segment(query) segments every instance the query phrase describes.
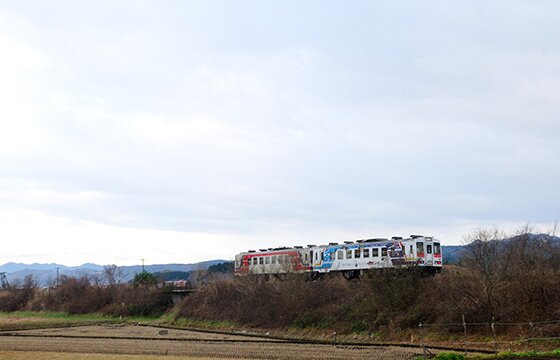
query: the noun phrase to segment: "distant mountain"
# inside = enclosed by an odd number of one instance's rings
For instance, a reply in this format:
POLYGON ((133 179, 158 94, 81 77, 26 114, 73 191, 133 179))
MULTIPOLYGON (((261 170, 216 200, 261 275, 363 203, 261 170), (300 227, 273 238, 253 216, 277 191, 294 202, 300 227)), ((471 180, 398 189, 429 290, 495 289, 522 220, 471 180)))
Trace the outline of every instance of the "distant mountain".
POLYGON ((466 246, 462 245, 455 245, 453 246, 442 246, 442 251, 444 264, 457 264, 459 261, 466 246))
POLYGON ((53 263, 43 264, 36 263, 30 264, 16 263, 10 262, 0 266, 0 272, 5 272, 10 273, 25 270, 37 270, 41 271, 56 270, 57 268, 60 270, 64 269, 69 270, 94 270, 96 271, 103 270, 103 266, 95 264, 89 263, 84 264, 79 266, 70 267, 60 264, 53 263))
MULTIPOLYGON (((48 264, 24 264, 11 262, 0 266, 0 272, 6 272, 9 283, 21 281, 28 275, 32 275, 40 286, 46 286, 56 283, 57 269, 60 276, 80 277, 85 275, 90 276, 102 276, 104 266, 90 263, 72 267, 54 263, 48 264)), ((190 264, 165 264, 145 265, 144 269, 149 272, 154 273, 166 273, 170 272, 181 273, 187 273, 196 270, 204 270, 214 265, 230 262, 225 260, 212 260, 190 264)), ((118 267, 121 274, 122 281, 127 282, 133 279, 134 275, 142 271, 142 265, 135 265, 131 266, 124 266, 118 267)))
POLYGON ((63 265, 53 263, 47 264, 40 264, 36 263, 30 264, 16 263, 10 262, 0 266, 0 272, 5 272, 9 273, 28 269, 39 270, 50 270, 58 268, 67 268, 63 265))

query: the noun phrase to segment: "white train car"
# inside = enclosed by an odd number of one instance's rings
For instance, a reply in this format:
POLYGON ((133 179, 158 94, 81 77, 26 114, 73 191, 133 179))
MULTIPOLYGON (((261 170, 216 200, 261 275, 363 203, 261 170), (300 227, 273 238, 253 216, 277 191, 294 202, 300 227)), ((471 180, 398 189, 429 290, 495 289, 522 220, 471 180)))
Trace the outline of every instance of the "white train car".
POLYGON ((362 240, 340 244, 332 243, 324 247, 314 248, 314 261, 312 270, 318 273, 341 272, 348 278, 354 278, 364 271, 372 269, 399 268, 416 266, 431 272, 441 272, 442 266, 442 258, 440 241, 431 237, 413 235, 406 239, 395 237, 388 239, 381 238, 362 240))

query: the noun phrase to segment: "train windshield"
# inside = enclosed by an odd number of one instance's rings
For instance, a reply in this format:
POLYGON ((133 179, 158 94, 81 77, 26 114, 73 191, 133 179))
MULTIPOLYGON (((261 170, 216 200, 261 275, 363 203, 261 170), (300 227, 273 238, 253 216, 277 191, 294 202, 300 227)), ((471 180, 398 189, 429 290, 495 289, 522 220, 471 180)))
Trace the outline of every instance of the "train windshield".
POLYGON ((434 254, 438 255, 441 254, 441 248, 439 243, 434 243, 434 254))
POLYGON ((424 256, 424 244, 423 242, 419 242, 415 245, 417 246, 417 256, 420 257, 424 256))

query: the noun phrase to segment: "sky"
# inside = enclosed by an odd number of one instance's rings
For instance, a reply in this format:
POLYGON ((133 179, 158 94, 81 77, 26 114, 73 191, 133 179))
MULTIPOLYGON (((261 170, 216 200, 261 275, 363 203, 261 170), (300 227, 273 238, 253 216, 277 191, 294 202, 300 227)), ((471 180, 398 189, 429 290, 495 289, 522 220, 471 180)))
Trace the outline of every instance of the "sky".
POLYGON ((560 217, 560 105, 560 2, 552 0, 378 1, 144 1, 61 1, 2 0, 0 8, 0 263, 11 262, 129 264, 188 263, 214 259, 232 259, 236 253, 250 249, 416 234, 434 235, 446 245, 459 244, 477 228, 496 226, 509 232, 527 223, 546 232, 560 217))

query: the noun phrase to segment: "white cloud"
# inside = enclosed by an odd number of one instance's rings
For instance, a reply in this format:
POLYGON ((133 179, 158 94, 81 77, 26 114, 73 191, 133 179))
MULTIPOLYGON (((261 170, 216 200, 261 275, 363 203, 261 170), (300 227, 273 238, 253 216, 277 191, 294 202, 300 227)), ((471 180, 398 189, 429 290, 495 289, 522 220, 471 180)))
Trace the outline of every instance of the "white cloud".
MULTIPOLYGON (((44 57, 27 44, 1 32, 0 27, 0 50, 2 54, 0 58, 0 113, 0 156, 5 155, 16 156, 22 154, 29 154, 37 149, 40 144, 44 143, 45 137, 44 131, 38 123, 39 114, 41 109, 39 105, 33 102, 33 94, 38 90, 34 82, 46 67, 46 61, 44 57)), ((14 21, 8 17, 1 16, 0 20, 14 21)))
POLYGON ((141 258, 146 258, 148 263, 178 263, 202 261, 210 259, 231 259, 244 240, 233 236, 223 236, 203 233, 163 231, 150 229, 121 227, 104 225, 92 222, 74 221, 45 215, 35 211, 13 208, 0 210, 0 224, 4 238, 11 240, 3 243, 3 251, 0 262, 16 261, 33 262, 62 262, 69 265, 79 265, 93 260, 104 264, 113 263, 120 265, 138 264, 141 258))

